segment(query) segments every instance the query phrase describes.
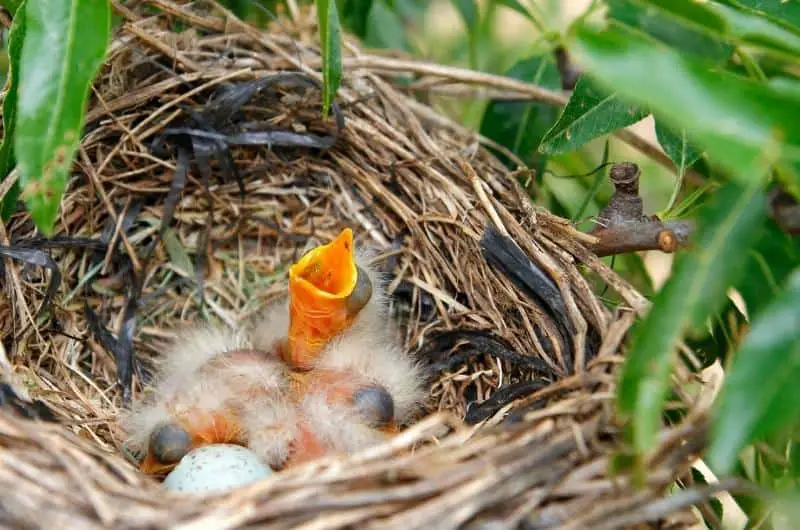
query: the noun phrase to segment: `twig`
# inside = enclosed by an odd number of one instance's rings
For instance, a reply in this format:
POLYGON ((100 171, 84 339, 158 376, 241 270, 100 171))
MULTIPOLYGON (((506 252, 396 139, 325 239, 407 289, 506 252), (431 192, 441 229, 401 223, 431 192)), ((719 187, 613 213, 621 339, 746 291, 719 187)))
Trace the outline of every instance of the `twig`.
POLYGON ((0 182, 0 201, 5 198, 6 195, 16 182, 17 182, 19 175, 16 167, 12 172, 7 175, 7 177, 0 182))
MULTIPOLYGON (((447 66, 419 61, 398 59, 387 57, 363 55, 356 57, 343 58, 343 67, 352 69, 363 68, 373 71, 404 72, 442 77, 468 84, 476 84, 527 95, 531 99, 548 103, 557 106, 564 106, 569 99, 566 94, 546 89, 537 85, 502 76, 451 66, 447 66)), ((678 174, 678 169, 670 159, 655 145, 628 129, 622 129, 613 133, 621 140, 674 173, 678 174)), ((683 178, 695 185, 703 185, 705 178, 694 170, 687 169, 683 178)), ((318 66, 316 61, 308 61, 314 66, 318 66)))
POLYGON ((788 233, 794 235, 800 234, 800 206, 794 198, 783 190, 780 186, 776 186, 769 194, 769 205, 771 215, 777 224, 788 233))
POLYGON ((661 222, 657 220, 647 222, 626 224, 608 229, 602 229, 592 232, 599 239, 598 243, 590 246, 591 250, 600 257, 631 252, 651 250, 659 250, 666 253, 673 253, 679 248, 686 245, 695 228, 694 222, 690 220, 681 220, 661 222))
MULTIPOLYGON (((695 221, 688 219, 662 221, 657 216, 644 216, 642 200, 639 194, 640 169, 634 163, 622 163, 612 166, 609 177, 615 187, 615 192, 608 204, 597 216, 599 226, 588 232, 598 239, 587 246, 599 257, 638 251, 657 250, 667 253, 671 253, 687 245, 696 228, 695 221)), ((800 206, 793 197, 777 186, 769 194, 769 214, 783 230, 792 235, 800 234, 800 206)))
POLYGON ((575 86, 579 77, 583 72, 572 61, 566 49, 560 46, 555 49, 556 65, 561 78, 562 89, 567 90, 572 90, 575 86))
POLYGON ((643 250, 660 250, 667 253, 675 252, 679 247, 686 245, 694 229, 694 221, 688 220, 662 221, 655 216, 649 217, 644 215, 642 199, 639 195, 639 186, 640 170, 635 163, 620 163, 613 166, 608 176, 615 187, 615 192, 608 204, 597 216, 597 222, 601 225, 590 232, 598 241, 589 247, 599 256, 605 256, 643 250))
POLYGON ((381 70, 393 72, 404 72, 442 77, 465 83, 481 85, 523 93, 536 100, 546 102, 558 106, 566 104, 568 98, 565 94, 543 88, 534 84, 522 82, 515 79, 457 67, 411 60, 406 60, 367 55, 355 57, 342 58, 343 67, 352 69, 363 68, 371 70, 381 70))
POLYGON ((162 42, 153 35, 141 29, 135 25, 127 22, 124 27, 128 31, 133 34, 144 43, 159 52, 172 59, 186 70, 193 72, 198 72, 204 70, 201 66, 185 56, 181 51, 173 49, 168 45, 162 42))

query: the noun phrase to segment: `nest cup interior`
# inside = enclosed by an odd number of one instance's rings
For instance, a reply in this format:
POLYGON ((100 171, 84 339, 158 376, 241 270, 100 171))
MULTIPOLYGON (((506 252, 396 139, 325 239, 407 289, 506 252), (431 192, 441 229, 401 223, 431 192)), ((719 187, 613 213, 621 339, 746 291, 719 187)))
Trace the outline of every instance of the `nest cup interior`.
MULTIPOLYGON (((331 119, 321 116, 319 81, 302 71, 319 65, 319 51, 303 29, 313 17, 282 21, 263 34, 223 13, 214 3, 198 2, 156 14, 137 10, 126 14, 131 25, 121 27, 91 95, 84 136, 52 239, 40 238, 26 212, 19 210, 5 226, 8 241, 50 258, 6 260, 0 326, 6 358, 3 368, 29 416, 41 405, 57 424, 22 421, 4 410, 0 427, 7 455, 51 471, 52 485, 74 504, 54 503, 23 472, 0 473, 0 484, 21 481, 0 503, 16 519, 39 527, 68 516, 90 524, 111 520, 127 528, 199 521, 219 505, 162 500, 156 482, 144 479, 125 450, 116 416, 140 396, 159 364, 162 347, 183 325, 204 321, 235 328, 287 291, 289 266, 311 247, 332 241, 346 226, 353 229, 356 243, 373 247, 372 264, 385 275, 392 317, 401 322, 403 348, 423 365, 429 391, 420 419, 397 444, 373 451, 326 472, 342 481, 338 491, 288 472, 267 480, 275 508, 236 519, 235 510, 216 513, 230 528, 263 521, 285 528, 324 514, 341 513, 324 528, 381 520, 407 526, 413 520, 445 529, 484 517, 506 522, 516 508, 525 520, 547 515, 562 520, 585 515, 585 504, 608 502, 626 489, 551 489, 569 476, 574 482, 608 480, 604 466, 618 433, 608 414, 613 370, 624 334, 647 301, 582 246, 580 236, 568 223, 548 213, 534 210, 514 177, 489 149, 475 145, 475 136, 392 86, 390 77, 365 68, 348 69, 331 119), (423 489, 393 493, 395 500, 352 511, 332 500, 347 493, 390 489, 389 469, 406 484, 427 484, 423 489), (607 281, 621 305, 612 311, 596 297, 589 276, 607 281), (479 494, 464 494, 465 511, 451 511, 449 503, 472 485, 479 494), (53 267, 61 273, 55 296, 45 299, 53 267), (530 509, 521 509, 539 487, 548 489, 530 509), (302 488, 318 492, 300 504, 302 488), (33 513, 23 506, 47 507, 33 513)), ((669 447, 658 466, 669 478, 680 472, 669 447)), ((650 487, 631 513, 660 495, 662 484, 650 487)), ((259 489, 228 502, 255 502, 259 489)))

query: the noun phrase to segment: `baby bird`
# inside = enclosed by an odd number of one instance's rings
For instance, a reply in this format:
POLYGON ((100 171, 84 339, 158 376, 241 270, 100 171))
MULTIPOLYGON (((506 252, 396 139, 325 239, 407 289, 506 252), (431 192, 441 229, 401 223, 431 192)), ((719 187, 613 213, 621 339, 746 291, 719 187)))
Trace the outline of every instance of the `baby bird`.
POLYGON ((148 396, 121 419, 121 425, 129 435, 128 445, 135 451, 145 455, 140 467, 146 474, 165 475, 191 450, 204 445, 216 443, 231 443, 247 446, 272 467, 280 467, 288 459, 290 442, 297 437, 296 412, 290 396, 290 381, 287 368, 280 360, 252 348, 243 335, 208 327, 195 327, 183 331, 164 353, 161 369, 155 379, 148 396))
POLYGON ((233 443, 248 447, 274 469, 290 467, 333 452, 353 452, 387 439, 411 419, 423 396, 420 368, 401 351, 399 331, 388 316, 385 282, 369 264, 370 250, 354 250, 352 230, 346 228, 333 242, 313 248, 289 269, 289 296, 273 305, 242 332, 232 333, 208 327, 197 327, 183 331, 164 354, 161 370, 152 387, 151 395, 122 419, 123 428, 130 434, 129 445, 145 455, 140 467, 147 474, 165 475, 192 449, 211 443, 233 443))
POLYGON ((274 305, 258 320, 253 323, 250 333, 255 348, 273 352, 290 367, 295 386, 294 396, 300 421, 300 437, 293 445, 287 465, 294 465, 328 452, 352 452, 384 440, 410 421, 424 395, 420 367, 402 351, 399 330, 389 317, 386 281, 369 263, 373 253, 367 248, 355 250, 352 231, 345 228, 334 241, 311 250, 289 269, 289 297, 274 305))

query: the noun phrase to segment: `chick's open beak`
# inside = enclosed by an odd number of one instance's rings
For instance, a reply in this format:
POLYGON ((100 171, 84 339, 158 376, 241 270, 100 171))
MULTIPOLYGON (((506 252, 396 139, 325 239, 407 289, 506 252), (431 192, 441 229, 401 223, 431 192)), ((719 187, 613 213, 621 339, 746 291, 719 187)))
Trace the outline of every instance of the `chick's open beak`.
POLYGON ((283 352, 284 360, 296 368, 308 369, 315 358, 332 338, 346 328, 371 297, 372 287, 368 277, 355 263, 352 230, 346 227, 332 243, 313 248, 289 269, 290 315, 290 326, 288 338, 288 351, 283 352))

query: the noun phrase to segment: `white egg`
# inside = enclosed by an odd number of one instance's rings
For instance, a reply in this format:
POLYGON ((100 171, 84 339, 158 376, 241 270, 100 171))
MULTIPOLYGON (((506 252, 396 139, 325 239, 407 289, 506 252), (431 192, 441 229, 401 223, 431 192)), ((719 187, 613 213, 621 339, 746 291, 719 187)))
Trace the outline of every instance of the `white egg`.
POLYGON ((165 488, 172 491, 189 492, 205 492, 226 490, 259 480, 273 473, 272 469, 247 448, 241 446, 228 444, 215 444, 201 447, 190 452, 184 457, 166 478, 163 483, 165 488))

